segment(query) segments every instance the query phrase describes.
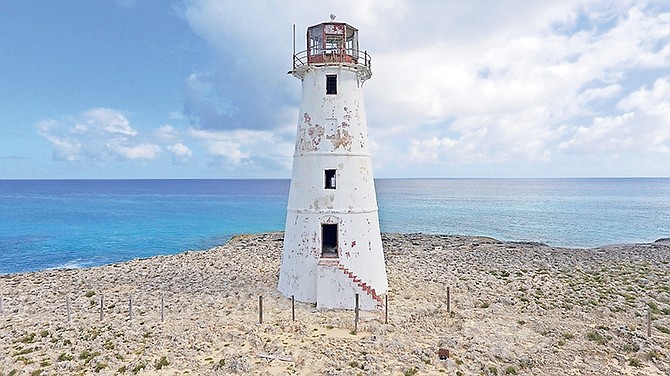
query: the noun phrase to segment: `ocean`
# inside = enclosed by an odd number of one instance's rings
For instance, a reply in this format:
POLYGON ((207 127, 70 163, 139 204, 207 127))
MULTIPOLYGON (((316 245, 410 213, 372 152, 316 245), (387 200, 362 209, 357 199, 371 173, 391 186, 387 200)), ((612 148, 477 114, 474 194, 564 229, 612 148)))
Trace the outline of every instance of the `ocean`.
MULTIPOLYGON (((289 180, 0 180, 0 274, 35 271, 54 268, 95 266, 161 254, 172 254, 190 250, 199 250, 225 243, 234 234, 281 231, 284 227, 289 186, 289 180)), ((553 246, 586 247, 620 243, 651 242, 659 238, 670 237, 670 178, 636 179, 376 179, 381 229, 386 232, 451 234, 489 236, 502 240, 542 242, 553 246)))

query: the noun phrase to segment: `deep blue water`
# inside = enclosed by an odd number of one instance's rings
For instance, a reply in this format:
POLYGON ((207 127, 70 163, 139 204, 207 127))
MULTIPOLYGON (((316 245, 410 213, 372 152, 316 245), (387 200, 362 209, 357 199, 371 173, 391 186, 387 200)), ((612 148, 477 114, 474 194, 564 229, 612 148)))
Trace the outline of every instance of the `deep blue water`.
MULTIPOLYGON (((286 180, 0 180, 0 274, 64 267, 77 267, 99 265, 159 254, 169 254, 196 249, 203 249, 226 242, 234 234, 283 230, 289 184, 286 180)), ((670 237, 670 179, 382 179, 376 181, 382 232, 415 232, 490 236, 503 240, 537 241, 557 246, 588 247, 614 243, 649 242, 662 237, 670 237)))

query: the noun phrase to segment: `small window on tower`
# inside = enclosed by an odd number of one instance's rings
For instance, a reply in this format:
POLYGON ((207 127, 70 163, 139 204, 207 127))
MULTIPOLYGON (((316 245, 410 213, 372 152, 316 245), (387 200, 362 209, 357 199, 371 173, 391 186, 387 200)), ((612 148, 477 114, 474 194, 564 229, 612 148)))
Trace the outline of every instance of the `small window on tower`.
POLYGON ((325 172, 325 189, 336 189, 336 170, 334 169, 326 169, 325 172))
POLYGON ((337 94, 337 75, 326 75, 326 94, 337 94))
POLYGON ((338 241, 338 224, 321 224, 322 234, 322 252, 321 257, 337 257, 338 241))

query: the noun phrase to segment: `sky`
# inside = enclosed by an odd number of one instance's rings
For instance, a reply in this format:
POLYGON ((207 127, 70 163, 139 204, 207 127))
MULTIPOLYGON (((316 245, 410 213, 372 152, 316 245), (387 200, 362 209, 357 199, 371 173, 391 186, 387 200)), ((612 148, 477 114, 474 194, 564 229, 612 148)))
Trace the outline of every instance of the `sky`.
POLYGON ((372 78, 363 85, 375 178, 517 177, 670 177, 670 4, 666 1, 605 1, 349 0, 345 1, 107 0, 22 1, 0 0, 0 179, 289 178, 300 103, 300 81, 286 73, 292 68, 293 24, 296 28, 296 50, 304 50, 306 27, 329 20, 330 13, 359 29, 360 48, 372 55, 372 78))

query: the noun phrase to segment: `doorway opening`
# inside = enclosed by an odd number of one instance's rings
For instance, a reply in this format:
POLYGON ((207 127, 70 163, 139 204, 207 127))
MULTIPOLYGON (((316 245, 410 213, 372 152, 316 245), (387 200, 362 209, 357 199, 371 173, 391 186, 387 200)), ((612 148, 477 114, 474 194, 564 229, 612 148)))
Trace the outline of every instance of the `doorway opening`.
POLYGON ((321 224, 322 240, 322 248, 321 257, 338 257, 338 224, 321 224))

